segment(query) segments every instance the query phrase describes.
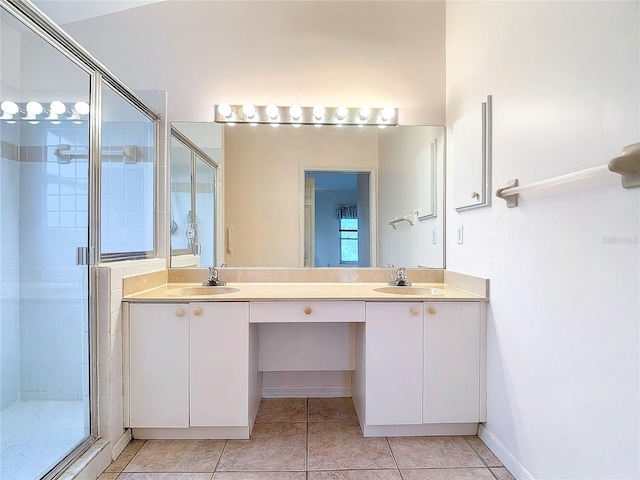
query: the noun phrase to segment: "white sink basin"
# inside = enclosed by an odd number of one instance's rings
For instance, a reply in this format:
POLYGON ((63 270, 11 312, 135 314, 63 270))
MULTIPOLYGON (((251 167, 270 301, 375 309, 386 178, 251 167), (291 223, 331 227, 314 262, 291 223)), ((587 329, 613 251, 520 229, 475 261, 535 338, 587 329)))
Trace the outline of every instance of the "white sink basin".
POLYGON ((168 295, 173 296, 213 296, 233 293, 241 291, 239 288, 220 286, 197 286, 195 287, 186 287, 170 289, 167 292, 168 295))
POLYGON ((443 289, 425 287, 403 286, 389 286, 385 287, 375 288, 374 291, 382 293, 400 295, 432 296, 441 295, 445 293, 443 289))

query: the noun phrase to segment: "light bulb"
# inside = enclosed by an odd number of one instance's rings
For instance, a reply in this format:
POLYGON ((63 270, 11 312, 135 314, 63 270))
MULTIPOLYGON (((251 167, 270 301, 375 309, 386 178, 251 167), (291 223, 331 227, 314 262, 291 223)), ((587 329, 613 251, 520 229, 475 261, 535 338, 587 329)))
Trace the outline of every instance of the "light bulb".
POLYGON ((367 120, 369 118, 371 111, 372 110, 368 107, 362 107, 360 110, 359 114, 359 118, 363 121, 367 120))
POLYGON ((244 104, 242 108, 243 114, 244 114, 246 118, 251 119, 255 116, 256 112, 255 106, 254 105, 249 103, 250 104, 244 104))
POLYGON ((313 127, 317 127, 318 128, 322 127, 322 124, 317 123, 313 125, 315 126, 313 127))
POLYGON ((380 129, 382 129, 386 128, 386 125, 378 125, 379 130, 380 129))
POLYGON ((395 108, 391 107, 385 107, 382 112, 381 117, 382 121, 389 121, 395 114, 395 108))
POLYGON ((249 124, 251 125, 250 126, 254 127, 258 125, 258 124, 253 122, 249 124))
POLYGON ((16 114, 19 112, 19 108, 17 104, 15 102, 11 101, 3 101, 0 105, 0 109, 7 114, 12 115, 16 114))
POLYGON ((301 118, 302 113, 302 109, 299 105, 295 104, 291 106, 290 106, 289 110, 291 118, 296 120, 301 118))
POLYGON ((278 118, 279 112, 278 107, 274 104, 268 104, 265 109, 265 111, 269 119, 274 120, 278 118))
POLYGON ((296 123, 292 124, 294 128, 300 128, 301 124, 299 123, 296 123))
POLYGON ((279 127, 280 124, 278 123, 271 123, 270 125, 275 128, 279 127))
POLYGON ((223 103, 217 106, 218 113, 222 116, 222 117, 227 118, 231 117, 232 113, 232 111, 231 106, 227 103, 223 103))
POLYGON ((336 114, 336 118, 339 120, 344 120, 346 117, 348 113, 348 111, 346 107, 339 107, 337 110, 336 114))
POLYGON ((229 122, 227 123, 226 124, 226 125, 232 127, 236 125, 236 123, 234 122, 229 122))
POLYGON ((77 113, 81 115, 85 115, 89 114, 90 108, 88 103, 83 101, 79 101, 74 104, 74 108, 77 113))
POLYGON ((65 113, 66 111, 66 107, 64 103, 56 100, 51 102, 49 107, 51 112, 52 112, 59 115, 65 113))
POLYGON ((313 115, 316 120, 320 120, 324 117, 325 113, 325 108, 322 104, 318 104, 313 107, 313 115))
POLYGON ((42 113, 44 109, 43 108, 43 107, 39 102, 35 101, 29 101, 26 105, 26 109, 29 114, 38 115, 42 113))

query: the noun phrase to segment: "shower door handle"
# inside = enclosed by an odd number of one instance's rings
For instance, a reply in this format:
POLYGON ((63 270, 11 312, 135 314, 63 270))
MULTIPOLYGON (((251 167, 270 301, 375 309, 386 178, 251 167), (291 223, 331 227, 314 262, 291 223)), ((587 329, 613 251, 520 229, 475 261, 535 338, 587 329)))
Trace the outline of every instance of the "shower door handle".
POLYGON ((96 251, 95 247, 88 247, 85 246, 81 247, 76 247, 76 266, 92 266, 97 264, 96 251))

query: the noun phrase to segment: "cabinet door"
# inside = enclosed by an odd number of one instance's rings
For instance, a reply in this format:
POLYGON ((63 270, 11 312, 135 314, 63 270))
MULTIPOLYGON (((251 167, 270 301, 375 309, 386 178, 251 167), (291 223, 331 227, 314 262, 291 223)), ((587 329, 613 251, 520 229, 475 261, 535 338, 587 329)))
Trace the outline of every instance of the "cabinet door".
POLYGON ((434 303, 425 303, 424 352, 424 402, 423 423, 460 423, 480 421, 480 341, 481 323, 479 302, 468 302, 434 303))
POLYGON ((187 304, 131 304, 130 309, 130 427, 189 427, 189 308, 187 304))
POLYGON ((381 303, 367 302, 366 309, 365 339, 366 359, 365 397, 366 401, 366 425, 389 425, 418 424, 422 423, 422 351, 423 325, 423 303, 395 302, 381 303))
POLYGON ((249 413, 248 400, 249 390, 249 304, 245 302, 202 302, 190 304, 191 318, 190 341, 191 347, 190 426, 247 426, 249 413))

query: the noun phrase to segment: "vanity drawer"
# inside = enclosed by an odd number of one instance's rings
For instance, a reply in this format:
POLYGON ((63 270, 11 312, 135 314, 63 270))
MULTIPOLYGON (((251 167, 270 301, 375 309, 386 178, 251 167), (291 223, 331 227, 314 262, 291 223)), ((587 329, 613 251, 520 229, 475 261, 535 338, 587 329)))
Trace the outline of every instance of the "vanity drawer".
POLYGON ((326 323, 365 322, 365 301, 313 301, 307 302, 297 301, 295 302, 251 302, 250 323, 315 323, 319 322, 326 323))

